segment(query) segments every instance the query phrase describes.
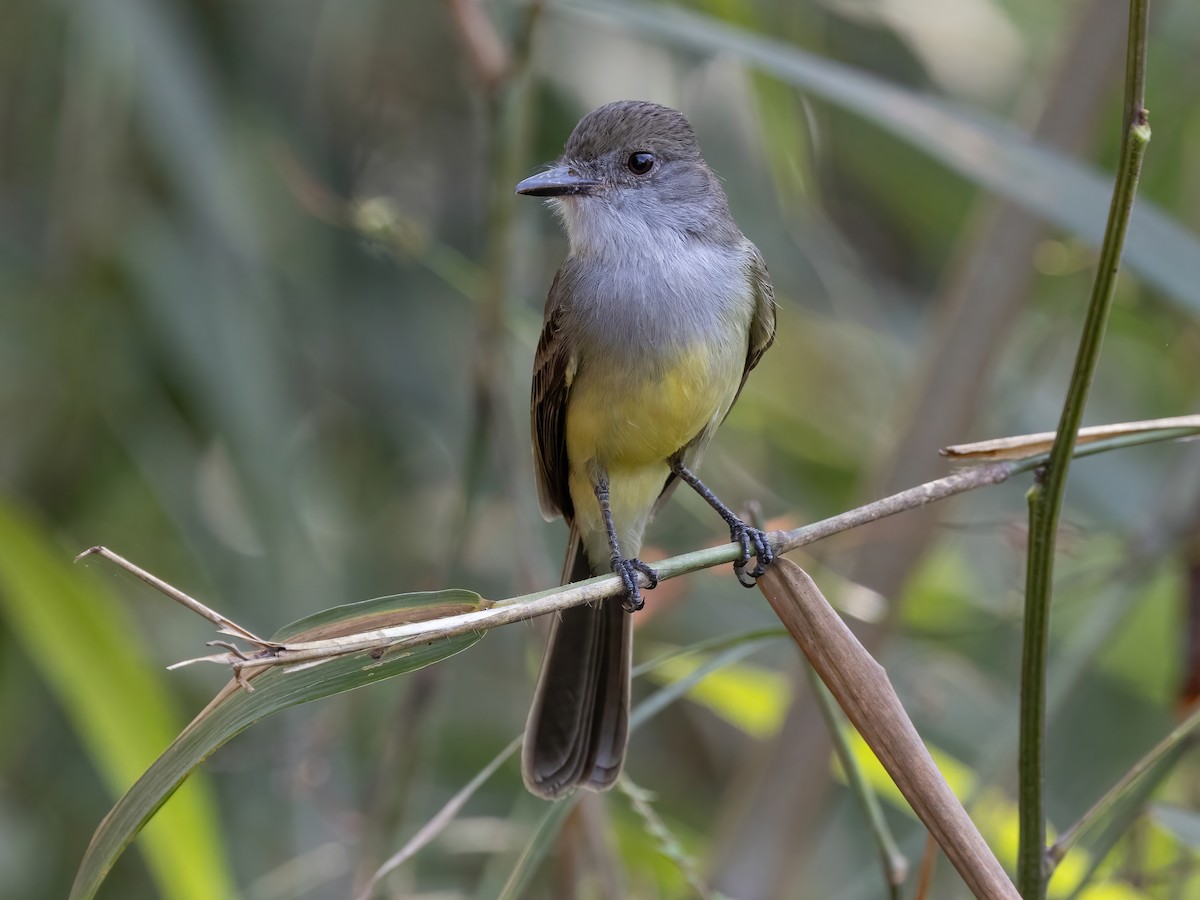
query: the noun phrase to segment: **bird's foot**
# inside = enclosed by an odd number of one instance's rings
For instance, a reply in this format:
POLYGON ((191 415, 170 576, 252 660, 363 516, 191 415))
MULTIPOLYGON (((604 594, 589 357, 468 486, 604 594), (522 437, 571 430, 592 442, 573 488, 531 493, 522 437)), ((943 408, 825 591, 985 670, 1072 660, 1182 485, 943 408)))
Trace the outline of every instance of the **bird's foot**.
POLYGON ((732 541, 740 545, 741 551, 740 557, 733 565, 734 572, 740 584, 748 589, 756 586, 756 580, 763 574, 774 559, 774 554, 766 533, 762 530, 736 518, 730 524, 732 541), (752 556, 757 560, 753 570, 746 571, 752 556))
POLYGON ((639 574, 644 574, 648 580, 648 588, 656 587, 659 579, 656 571, 638 558, 627 559, 619 556, 613 556, 611 562, 612 571, 621 577, 626 589, 626 594, 623 606, 626 611, 632 613, 642 609, 644 605, 640 587, 639 574))

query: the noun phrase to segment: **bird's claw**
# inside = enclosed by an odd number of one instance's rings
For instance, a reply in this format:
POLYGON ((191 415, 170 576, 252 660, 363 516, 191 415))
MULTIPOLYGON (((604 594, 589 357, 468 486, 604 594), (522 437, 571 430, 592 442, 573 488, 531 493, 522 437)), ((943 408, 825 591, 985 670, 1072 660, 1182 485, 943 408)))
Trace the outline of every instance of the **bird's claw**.
POLYGON ((641 560, 636 558, 626 559, 615 555, 611 561, 613 572, 621 577, 626 589, 626 595, 622 606, 629 613, 637 612, 644 607, 644 601, 642 597, 638 575, 643 574, 647 577, 648 581, 647 587, 651 589, 657 586, 659 580, 657 572, 641 560))
POLYGON ((756 580, 763 574, 774 559, 774 553, 765 532, 739 520, 731 528, 731 540, 739 544, 741 551, 740 557, 733 566, 736 577, 743 587, 752 588, 756 586, 756 580), (752 556, 757 560, 755 566, 751 571, 746 570, 752 556))

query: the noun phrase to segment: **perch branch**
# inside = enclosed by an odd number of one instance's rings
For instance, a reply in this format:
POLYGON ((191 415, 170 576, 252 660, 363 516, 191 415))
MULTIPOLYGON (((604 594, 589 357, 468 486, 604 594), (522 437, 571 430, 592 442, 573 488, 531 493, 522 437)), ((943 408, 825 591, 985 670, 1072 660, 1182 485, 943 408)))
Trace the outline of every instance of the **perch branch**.
MULTIPOLYGON (((605 576, 495 602, 483 610, 308 642, 269 642, 262 639, 110 551, 93 547, 93 551, 138 576, 229 633, 229 629, 259 648, 253 652, 216 654, 185 662, 214 662, 228 665, 236 672, 280 665, 313 665, 351 653, 381 653, 508 624, 621 594, 625 589, 620 577, 605 576)), ((870 522, 988 485, 1000 484, 1014 475, 1034 469, 1046 461, 1045 453, 1022 460, 1001 461, 962 469, 947 476, 791 531, 772 532, 769 537, 775 550, 782 554, 870 522)), ((1080 448, 1077 455, 1089 455, 1117 448, 1200 435, 1200 423, 1179 426, 1193 417, 1181 417, 1153 430, 1127 434, 1080 448)), ((656 563, 660 581, 735 560, 741 551, 737 544, 729 543, 676 556, 656 563)))

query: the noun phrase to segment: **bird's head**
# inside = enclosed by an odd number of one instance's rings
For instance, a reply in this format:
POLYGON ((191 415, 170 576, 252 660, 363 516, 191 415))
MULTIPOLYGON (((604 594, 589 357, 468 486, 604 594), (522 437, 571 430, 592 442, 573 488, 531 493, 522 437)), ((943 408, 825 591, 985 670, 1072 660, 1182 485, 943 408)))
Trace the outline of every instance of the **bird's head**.
POLYGON ((719 181, 702 157, 691 125, 679 111, 645 101, 620 101, 600 107, 583 118, 568 139, 563 155, 552 167, 517 184, 516 193, 549 198, 565 222, 573 253, 580 254, 627 250, 628 244, 648 241, 656 244, 688 237, 716 241, 730 241, 729 227, 740 236, 728 215, 727 201, 719 181))

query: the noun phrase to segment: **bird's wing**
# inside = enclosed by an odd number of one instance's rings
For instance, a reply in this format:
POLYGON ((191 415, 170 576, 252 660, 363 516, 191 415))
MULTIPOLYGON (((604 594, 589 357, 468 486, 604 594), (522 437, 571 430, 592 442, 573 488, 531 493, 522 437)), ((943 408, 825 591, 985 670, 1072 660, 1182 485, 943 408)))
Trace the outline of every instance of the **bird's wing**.
POLYGON ((566 445, 566 412, 570 386, 575 366, 574 356, 563 328, 566 311, 566 295, 563 285, 564 266, 557 274, 548 292, 543 328, 534 359, 531 404, 531 426, 536 484, 541 512, 548 521, 561 514, 569 521, 573 518, 573 508, 569 490, 569 467, 566 445))
MULTIPOLYGON (((753 243, 747 241, 749 251, 747 264, 754 308, 749 329, 746 359, 738 388, 722 421, 727 417, 745 385, 750 372, 773 343, 776 331, 776 307, 773 288, 761 253, 753 243)), ((679 452, 685 465, 691 465, 697 453, 710 439, 715 428, 707 427, 697 437, 679 452)), ((667 478, 655 506, 656 511, 664 505, 678 483, 675 475, 671 474, 667 478)))
POLYGON ((750 326, 746 361, 738 391, 739 395, 751 370, 757 365, 762 356, 774 341, 776 332, 776 307, 774 292, 764 260, 758 248, 750 243, 751 254, 748 266, 753 293, 754 311, 750 326))

